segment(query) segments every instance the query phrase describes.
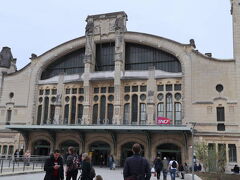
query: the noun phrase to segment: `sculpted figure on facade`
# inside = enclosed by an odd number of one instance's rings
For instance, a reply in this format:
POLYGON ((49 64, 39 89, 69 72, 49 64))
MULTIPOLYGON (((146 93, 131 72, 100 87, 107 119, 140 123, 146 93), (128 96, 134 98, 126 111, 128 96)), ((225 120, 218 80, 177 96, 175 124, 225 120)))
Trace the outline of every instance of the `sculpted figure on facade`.
POLYGON ((124 29, 124 25, 123 18, 121 17, 117 17, 115 21, 115 25, 114 25, 115 27, 115 31, 119 31, 117 30, 123 31, 124 29))
POLYGON ((94 23, 92 21, 88 21, 86 26, 85 31, 86 35, 92 34, 94 29, 94 23))

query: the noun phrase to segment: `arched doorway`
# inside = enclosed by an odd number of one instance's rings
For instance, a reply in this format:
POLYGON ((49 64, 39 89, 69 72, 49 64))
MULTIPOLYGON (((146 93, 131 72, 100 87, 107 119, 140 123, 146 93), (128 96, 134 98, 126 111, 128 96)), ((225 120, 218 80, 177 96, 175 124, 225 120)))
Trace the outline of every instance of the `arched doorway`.
POLYGON ((172 160, 170 159, 175 158, 180 164, 182 160, 181 157, 181 151, 180 147, 177 146, 177 145, 170 143, 164 143, 166 144, 162 144, 156 147, 158 148, 156 150, 157 154, 155 155, 159 155, 162 157, 160 158, 167 157, 168 160, 172 160))
POLYGON ((102 156, 104 163, 104 165, 108 165, 107 164, 108 155, 111 153, 111 149, 109 144, 105 142, 101 141, 98 141, 93 143, 89 146, 89 150, 90 152, 92 157, 92 161, 93 165, 101 165, 101 156, 102 156))
POLYGON ((69 140, 62 142, 59 146, 60 151, 64 158, 65 159, 66 159, 68 148, 69 147, 71 146, 75 148, 77 154, 78 152, 79 154, 79 144, 72 140, 69 140))
POLYGON ((33 145, 33 154, 35 155, 48 156, 50 152, 50 143, 48 141, 44 140, 40 140, 36 141, 33 145))
MULTIPOLYGON (((123 166, 124 166, 124 163, 126 159, 127 158, 133 155, 132 148, 132 146, 137 142, 130 142, 123 144, 121 148, 121 160, 120 165, 123 166)), ((141 152, 141 156, 144 156, 144 146, 140 144, 142 150, 141 152)))

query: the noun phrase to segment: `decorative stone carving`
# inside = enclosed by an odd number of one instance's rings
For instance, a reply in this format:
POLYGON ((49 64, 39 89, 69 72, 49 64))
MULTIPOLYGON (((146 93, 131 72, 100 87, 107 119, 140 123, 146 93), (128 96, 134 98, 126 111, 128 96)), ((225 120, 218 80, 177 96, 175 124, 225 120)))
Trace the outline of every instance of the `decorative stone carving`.
POLYGON ((85 26, 85 31, 86 35, 92 34, 94 29, 94 23, 92 21, 88 21, 86 27, 85 26))
POLYGON ((115 27, 115 31, 121 30, 119 31, 124 31, 124 22, 122 17, 117 17, 115 21, 115 25, 114 25, 115 27))
POLYGON ((56 104, 61 104, 62 96, 62 94, 57 94, 56 99, 56 104))
POLYGON ((32 60, 37 58, 38 56, 36 54, 32 53, 30 59, 32 60))
POLYGON ((190 44, 195 50, 196 47, 194 39, 190 39, 190 44))

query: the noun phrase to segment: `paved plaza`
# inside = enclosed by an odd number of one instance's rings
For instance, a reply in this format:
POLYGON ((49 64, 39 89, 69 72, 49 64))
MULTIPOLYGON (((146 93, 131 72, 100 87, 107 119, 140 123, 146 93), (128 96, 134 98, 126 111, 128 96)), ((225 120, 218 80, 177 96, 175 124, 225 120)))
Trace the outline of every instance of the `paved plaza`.
MULTIPOLYGON (((123 178, 122 169, 111 170, 104 168, 95 168, 97 176, 98 175, 102 175, 103 179, 104 180, 123 180, 123 178)), ((45 173, 37 173, 33 174, 29 174, 21 175, 9 176, 1 177, 0 175, 0 180, 34 180, 40 180, 44 179, 44 177, 45 173)), ((155 177, 151 177, 151 180, 157 180, 157 178, 155 177)), ((170 176, 169 174, 167 180, 170 180, 170 176)), ((176 178, 176 180, 180 179, 181 178, 176 178)), ((161 176, 161 180, 162 180, 162 174, 161 176)), ((191 178, 187 178, 185 179, 189 179, 191 178)))

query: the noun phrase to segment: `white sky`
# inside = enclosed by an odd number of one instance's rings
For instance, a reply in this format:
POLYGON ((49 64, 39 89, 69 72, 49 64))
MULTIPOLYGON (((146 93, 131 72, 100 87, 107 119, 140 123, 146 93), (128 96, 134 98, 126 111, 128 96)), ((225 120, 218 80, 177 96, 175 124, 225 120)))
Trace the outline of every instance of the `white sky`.
POLYGON ((134 31, 157 35, 177 41, 181 43, 189 43, 189 39, 193 38, 199 51, 203 53, 209 52, 213 53, 213 57, 224 59, 228 59, 233 57, 232 42, 232 17, 230 13, 230 0, 116 0, 38 0, 6 0, 0 2, 0 49, 4 46, 11 47, 13 55, 17 60, 17 67, 20 69, 30 62, 29 58, 32 52, 39 55, 52 48, 60 44, 70 40, 84 35, 87 15, 91 15, 119 11, 124 11, 128 14, 127 31, 134 31))

